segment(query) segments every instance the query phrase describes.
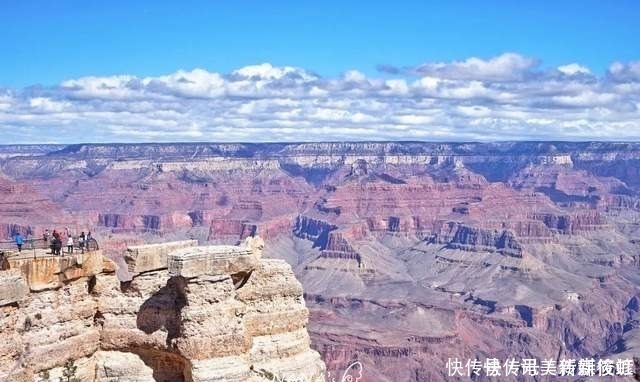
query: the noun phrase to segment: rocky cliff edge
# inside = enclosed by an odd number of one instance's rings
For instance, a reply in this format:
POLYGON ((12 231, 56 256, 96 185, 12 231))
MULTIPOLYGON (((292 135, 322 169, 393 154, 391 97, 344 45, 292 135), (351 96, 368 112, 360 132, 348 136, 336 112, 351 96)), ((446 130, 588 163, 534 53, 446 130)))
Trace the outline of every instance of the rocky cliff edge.
POLYGON ((263 243, 260 238, 249 238, 240 246, 196 246, 196 242, 188 241, 132 247, 125 253, 130 279, 122 282, 116 274, 116 266, 98 252, 61 258, 8 259, 0 272, 0 381, 57 381, 69 359, 74 361, 77 378, 82 381, 165 381, 169 382, 262 381, 278 378, 289 381, 322 381, 325 367, 318 353, 310 349, 307 330, 308 312, 303 301, 301 284, 296 280, 289 265, 285 261, 261 259, 263 243))

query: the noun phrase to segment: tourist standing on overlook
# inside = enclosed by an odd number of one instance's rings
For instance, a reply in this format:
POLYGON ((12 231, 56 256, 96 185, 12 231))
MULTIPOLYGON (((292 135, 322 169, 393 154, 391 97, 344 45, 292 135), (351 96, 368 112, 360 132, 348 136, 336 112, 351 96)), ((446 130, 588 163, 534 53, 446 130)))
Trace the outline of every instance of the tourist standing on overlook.
POLYGON ((84 253, 84 249, 86 241, 86 236, 84 232, 85 231, 82 231, 79 238, 79 246, 81 250, 81 253, 84 253))
POLYGON ((53 238, 51 244, 52 254, 55 256, 60 256, 61 252, 62 243, 60 234, 55 230, 54 230, 52 234, 53 238))
POLYGON ((15 241, 18 248, 19 253, 20 252, 22 251, 22 247, 24 243, 24 240, 21 234, 18 232, 15 237, 15 241))
POLYGON ((90 230, 87 234, 85 240, 87 251, 90 251, 90 243, 92 239, 92 235, 90 230))
POLYGON ((74 243, 73 238, 70 234, 69 236, 68 234, 67 243, 68 254, 73 254, 73 249, 74 243))
POLYGON ((46 228, 43 234, 44 246, 46 248, 48 244, 50 235, 48 228, 47 230, 46 228))

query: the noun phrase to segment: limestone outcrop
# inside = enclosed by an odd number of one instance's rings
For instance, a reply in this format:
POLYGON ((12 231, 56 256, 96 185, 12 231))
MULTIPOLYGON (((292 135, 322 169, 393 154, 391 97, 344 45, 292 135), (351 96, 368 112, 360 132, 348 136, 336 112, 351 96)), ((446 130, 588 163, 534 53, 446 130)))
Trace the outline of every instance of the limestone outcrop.
POLYGON ((250 237, 240 246, 197 246, 189 241, 134 247, 127 250, 127 265, 133 276, 131 280, 119 281, 112 263, 103 260, 101 253, 95 252, 76 257, 10 260, 0 276, 0 381, 34 381, 57 380, 70 359, 77 368, 76 374, 82 381, 105 382, 183 381, 188 382, 240 381, 266 381, 270 375, 292 381, 321 381, 326 369, 318 353, 310 348, 307 327, 309 313, 304 303, 302 287, 285 261, 261 259, 263 244, 262 239, 250 237))
POLYGON ((124 258, 128 266, 128 271, 132 274, 138 274, 143 272, 167 268, 167 256, 171 251, 184 248, 193 247, 197 245, 197 240, 186 240, 174 242, 158 244, 151 244, 136 246, 131 246, 127 248, 124 258))

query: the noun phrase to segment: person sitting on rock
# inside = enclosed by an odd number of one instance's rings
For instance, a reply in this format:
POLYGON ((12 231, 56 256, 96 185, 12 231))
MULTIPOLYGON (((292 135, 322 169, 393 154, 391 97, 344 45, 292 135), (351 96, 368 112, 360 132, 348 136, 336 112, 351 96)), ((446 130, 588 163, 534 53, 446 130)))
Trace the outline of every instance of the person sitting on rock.
POLYGON ((22 251, 22 247, 24 243, 24 240, 21 234, 18 232, 15 237, 15 241, 18 249, 18 253, 22 251))
POLYGON ((69 235, 67 240, 67 244, 68 252, 69 254, 73 254, 73 248, 74 244, 73 237, 70 235, 69 235))

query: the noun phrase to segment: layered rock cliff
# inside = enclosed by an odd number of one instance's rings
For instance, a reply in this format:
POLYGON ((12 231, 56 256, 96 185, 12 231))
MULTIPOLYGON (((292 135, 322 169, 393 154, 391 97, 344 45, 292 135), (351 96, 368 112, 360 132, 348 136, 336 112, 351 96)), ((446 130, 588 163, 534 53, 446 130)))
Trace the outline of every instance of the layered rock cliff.
POLYGON ((249 238, 243 246, 194 246, 195 242, 187 241, 130 248, 126 257, 128 281, 121 281, 116 274, 114 264, 97 252, 64 257, 9 258, 0 274, 0 381, 34 381, 57 380, 69 359, 75 363, 77 377, 83 381, 164 381, 168 382, 267 381, 271 375, 293 381, 321 381, 325 368, 318 353, 310 349, 307 329, 308 311, 302 298, 302 288, 285 261, 261 259, 263 244, 259 238, 249 238))

